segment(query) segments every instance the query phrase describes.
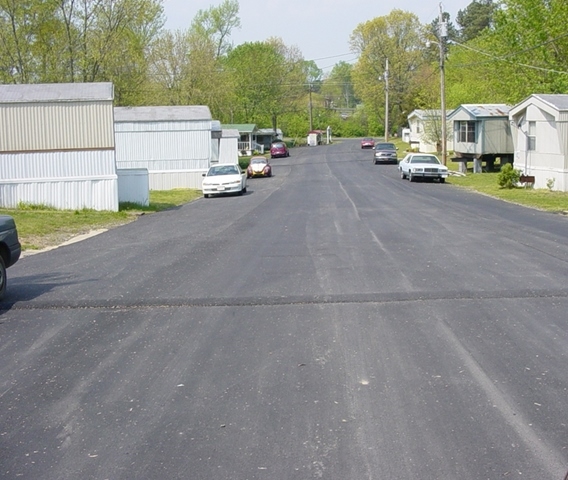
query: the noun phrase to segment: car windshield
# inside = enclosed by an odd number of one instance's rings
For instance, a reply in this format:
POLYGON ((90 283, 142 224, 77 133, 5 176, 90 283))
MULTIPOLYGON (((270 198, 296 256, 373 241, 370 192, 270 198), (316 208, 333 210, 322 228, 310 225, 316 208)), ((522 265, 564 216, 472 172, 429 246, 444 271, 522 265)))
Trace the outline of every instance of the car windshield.
POLYGON ((377 150, 396 150, 396 146, 392 143, 378 143, 375 148, 377 150))
POLYGON ((440 161, 436 158, 438 157, 430 156, 416 156, 412 158, 410 163, 416 163, 435 164, 440 164, 440 161))
POLYGON ((224 165, 220 166, 217 166, 211 167, 208 173, 208 176, 229 175, 232 175, 239 174, 237 167, 232 165, 224 165))
POLYGON ((284 148, 284 144, 280 143, 276 143, 272 145, 272 148, 284 148))
POLYGON ((267 163, 266 159, 262 158, 254 158, 252 159, 251 160, 251 164, 265 164, 267 163))

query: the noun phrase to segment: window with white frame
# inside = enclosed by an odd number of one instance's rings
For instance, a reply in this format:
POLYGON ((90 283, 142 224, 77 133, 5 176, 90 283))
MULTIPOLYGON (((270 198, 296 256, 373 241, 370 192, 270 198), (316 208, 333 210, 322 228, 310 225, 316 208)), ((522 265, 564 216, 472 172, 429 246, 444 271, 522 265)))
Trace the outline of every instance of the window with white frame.
POLYGON ((459 143, 475 143, 475 137, 476 121, 459 121, 459 143))
POLYGON ((527 151, 532 151, 536 150, 536 122, 534 121, 529 121, 528 124, 527 146, 527 151))

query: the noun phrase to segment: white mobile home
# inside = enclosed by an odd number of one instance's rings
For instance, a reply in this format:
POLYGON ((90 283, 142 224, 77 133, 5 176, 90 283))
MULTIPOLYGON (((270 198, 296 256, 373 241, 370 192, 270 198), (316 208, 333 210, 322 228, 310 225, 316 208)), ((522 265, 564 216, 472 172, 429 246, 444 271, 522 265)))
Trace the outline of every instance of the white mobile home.
POLYGON ((171 106, 169 107, 116 107, 114 111, 116 152, 116 160, 118 169, 144 168, 148 170, 150 190, 169 190, 175 188, 201 188, 202 174, 208 169, 213 158, 212 139, 213 123, 208 106, 171 106))
POLYGON ((492 170, 496 158, 500 158, 501 164, 512 162, 514 149, 509 121, 509 115, 510 107, 503 104, 462 104, 449 115, 448 120, 453 123, 455 161, 461 162, 462 169, 465 170, 468 161, 474 161, 474 172, 478 173, 482 171, 482 162, 485 161, 488 169, 492 170))
MULTIPOLYGON (((416 149, 420 152, 425 153, 435 153, 442 150, 441 142, 442 120, 441 110, 421 110, 417 109, 410 113, 407 118, 409 126, 408 139, 411 148, 416 149)), ((448 151, 453 149, 453 144, 452 125, 448 122, 447 131, 446 147, 448 151)), ((450 115, 452 111, 448 109, 446 116, 450 115)))
POLYGON ((69 84, 46 84, 0 85, 0 185, 0 206, 7 208, 17 207, 21 203, 46 205, 59 209, 71 209, 118 210, 118 195, 113 122, 113 83, 73 83, 69 84))
POLYGON ((522 171, 524 175, 534 177, 534 188, 549 188, 553 190, 568 191, 568 94, 536 94, 529 97, 511 109, 509 113, 515 147, 514 160, 514 167, 522 171))

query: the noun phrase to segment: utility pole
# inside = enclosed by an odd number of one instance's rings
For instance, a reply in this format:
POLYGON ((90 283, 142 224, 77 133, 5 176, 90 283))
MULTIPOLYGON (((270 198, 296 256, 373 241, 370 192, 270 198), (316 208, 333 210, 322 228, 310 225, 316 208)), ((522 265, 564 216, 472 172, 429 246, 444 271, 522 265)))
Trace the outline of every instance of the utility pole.
POLYGON ((385 142, 388 142, 389 138, 389 72, 388 57, 386 60, 384 77, 385 81, 385 136, 385 142))
POLYGON ((312 108, 313 110, 312 101, 312 85, 310 82, 309 87, 309 123, 310 133, 313 129, 313 117, 312 108))
POLYGON ((442 2, 439 5, 439 39, 440 63, 440 77, 441 99, 441 119, 442 123, 441 127, 442 157, 442 162, 445 166, 447 162, 447 134, 446 130, 447 126, 445 93, 445 67, 444 63, 445 57, 445 42, 447 35, 447 26, 443 19, 442 2))

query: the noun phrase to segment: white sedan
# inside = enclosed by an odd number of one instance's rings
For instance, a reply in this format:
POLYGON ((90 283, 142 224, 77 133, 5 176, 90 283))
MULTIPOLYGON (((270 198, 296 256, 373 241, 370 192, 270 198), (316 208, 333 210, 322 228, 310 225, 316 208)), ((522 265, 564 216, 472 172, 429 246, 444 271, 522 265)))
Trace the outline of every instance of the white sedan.
POLYGON ((204 198, 208 198, 210 195, 219 194, 225 194, 234 193, 241 195, 247 191, 247 185, 246 176, 238 165, 234 164, 218 164, 210 167, 207 173, 203 173, 202 189, 204 198))
POLYGON ((448 168, 442 164, 436 156, 431 154, 410 153, 399 163, 398 167, 402 180, 407 178, 412 182, 421 179, 438 179, 440 183, 444 183, 446 178, 448 177, 448 168))

